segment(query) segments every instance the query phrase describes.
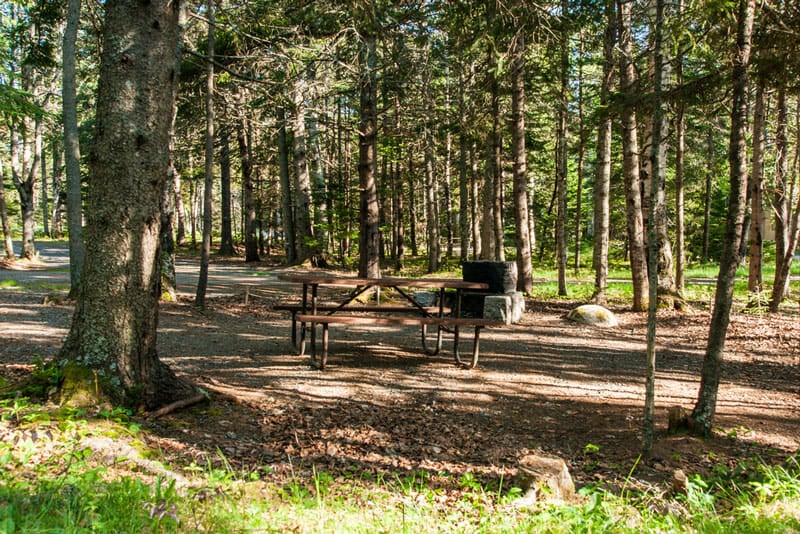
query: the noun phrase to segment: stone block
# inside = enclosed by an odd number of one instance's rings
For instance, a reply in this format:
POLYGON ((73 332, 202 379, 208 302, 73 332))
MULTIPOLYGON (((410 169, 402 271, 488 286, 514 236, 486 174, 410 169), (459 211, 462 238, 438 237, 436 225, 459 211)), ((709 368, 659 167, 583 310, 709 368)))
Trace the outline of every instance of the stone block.
POLYGON ((438 305, 438 292, 434 291, 414 291, 414 298, 419 305, 425 307, 430 307, 438 305))
POLYGON ((512 324, 518 322, 521 318, 524 311, 524 297, 520 291, 501 295, 486 295, 483 308, 483 317, 489 319, 503 320, 506 324, 512 324))
POLYGON ((516 323, 520 321, 525 310, 525 298, 523 292, 515 291, 511 293, 510 292, 512 312, 511 314, 512 318, 512 323, 516 323))

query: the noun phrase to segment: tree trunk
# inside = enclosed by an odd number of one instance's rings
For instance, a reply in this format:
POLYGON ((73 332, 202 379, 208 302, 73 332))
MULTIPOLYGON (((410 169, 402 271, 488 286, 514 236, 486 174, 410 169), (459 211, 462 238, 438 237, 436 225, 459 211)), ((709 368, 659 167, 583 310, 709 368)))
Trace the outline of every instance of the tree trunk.
POLYGON ((40 204, 42 219, 42 230, 44 235, 48 237, 52 237, 50 228, 49 213, 48 214, 49 208, 48 181, 47 176, 46 153, 43 145, 40 150, 40 160, 41 182, 40 204))
POLYGON ((766 124, 765 81, 760 78, 757 82, 753 119, 752 150, 752 175, 748 183, 750 201, 751 219, 749 242, 748 289, 751 293, 759 295, 763 289, 763 235, 765 219, 763 202, 765 138, 766 124))
POLYGON ((311 158, 312 194, 314 208, 313 225, 315 236, 315 240, 318 244, 315 248, 316 253, 320 253, 328 249, 329 233, 326 229, 329 225, 325 218, 328 212, 327 205, 327 198, 328 194, 325 177, 318 125, 317 112, 311 109, 307 120, 308 142, 311 158))
POLYGON ((4 179, 2 166, 2 162, 0 162, 0 221, 2 224, 2 229, 4 238, 5 254, 6 258, 10 260, 16 259, 13 247, 10 224, 6 208, 5 191, 4 179))
POLYGON ((417 209, 415 176, 415 172, 413 156, 413 151, 409 149, 408 164, 408 184, 409 206, 409 236, 411 252, 412 256, 418 256, 417 222, 417 209))
POLYGON ((468 169, 468 138, 465 129, 466 102, 465 98, 463 73, 459 72, 458 95, 458 112, 461 119, 459 130, 459 161, 458 165, 459 193, 459 225, 460 247, 460 264, 469 259, 470 237, 470 189, 468 169))
MULTIPOLYGON (((789 196, 788 169, 788 123, 787 82, 781 79, 779 83, 777 101, 778 116, 775 134, 775 149, 776 153, 775 172, 775 188, 773 205, 775 214, 775 237, 776 273, 783 270, 782 262, 787 255, 790 237, 790 212, 789 207, 792 200, 789 196)), ((782 286, 776 289, 773 282, 773 297, 779 291, 782 299, 788 291, 788 277, 780 281, 782 286)))
MULTIPOLYGON (((18 194, 22 221, 22 242, 20 258, 28 260, 34 259, 36 255, 34 240, 35 234, 35 207, 34 192, 35 180, 40 162, 40 152, 38 148, 41 141, 41 124, 38 118, 32 128, 34 132, 34 139, 32 143, 27 133, 30 125, 23 124, 18 147, 18 142, 11 142, 10 153, 12 165, 12 180, 18 194)), ((16 135, 12 130, 12 136, 16 135)))
POLYGON ((375 69, 377 57, 375 35, 367 35, 362 45, 362 70, 360 84, 359 165, 360 206, 359 257, 359 277, 380 278, 380 267, 379 244, 380 235, 379 222, 378 193, 376 173, 377 110, 375 69))
POLYGON ((524 32, 520 31, 517 35, 514 45, 511 69, 512 111, 511 127, 512 131, 513 182, 516 243, 517 287, 520 292, 531 293, 533 286, 530 236, 529 229, 527 163, 525 144, 525 57, 526 45, 524 37, 524 32))
POLYGON ((556 149, 556 195, 557 199, 556 214, 556 256, 558 276, 558 296, 567 296, 566 276, 567 262, 567 233, 566 229, 567 215, 567 174, 568 132, 567 127, 568 109, 569 73, 570 64, 569 57, 569 29, 566 19, 568 8, 568 0, 562 0, 561 5, 563 21, 563 27, 561 39, 560 68, 559 74, 561 83, 557 116, 556 149))
POLYGON ((611 93, 614 88, 614 48, 616 41, 616 14, 613 0, 605 0, 604 8, 606 16, 606 26, 603 43, 603 51, 604 59, 600 98, 601 111, 596 152, 596 170, 594 186, 594 221, 593 266, 595 273, 595 283, 592 301, 600 305, 607 305, 606 293, 608 273, 608 259, 610 232, 610 189, 612 166, 611 158, 612 130, 612 116, 609 108, 611 93))
POLYGON ((164 183, 161 217, 160 238, 160 270, 161 274, 160 285, 160 299, 172 302, 177 301, 177 281, 175 265, 175 246, 174 231, 175 209, 175 197, 173 187, 175 180, 174 176, 178 172, 170 160, 168 176, 164 183))
POLYGON ((253 166, 251 154, 251 148, 252 138, 249 131, 250 123, 247 118, 240 116, 237 122, 237 141, 241 166, 245 240, 245 262, 259 262, 258 231, 258 225, 255 202, 255 185, 253 177, 253 166))
POLYGON ((221 222, 219 255, 224 256, 233 256, 235 253, 233 243, 232 220, 231 170, 230 145, 230 138, 228 126, 221 129, 220 136, 220 190, 221 194, 220 202, 221 222))
POLYGON ((200 267, 195 299, 195 305, 201 309, 205 309, 205 299, 208 280, 209 265, 211 250, 213 215, 213 165, 215 138, 214 123, 214 97, 215 93, 214 70, 215 20, 215 11, 214 0, 207 0, 208 22, 207 50, 208 58, 207 63, 205 105, 206 112, 204 184, 203 205, 203 223, 200 267))
POLYGON ((52 140, 52 151, 53 155, 52 160, 51 187, 53 194, 53 200, 51 208, 51 232, 54 238, 61 238, 63 235, 63 209, 64 205, 63 176, 63 152, 61 144, 58 140, 52 140))
POLYGON ((716 404, 722 366, 724 345, 729 322, 736 272, 739 262, 739 253, 746 205, 747 159, 746 133, 748 114, 748 74, 755 7, 755 0, 738 0, 736 57, 733 64, 732 91, 731 128, 729 152, 730 180, 730 189, 724 241, 707 346, 701 373, 701 380, 697 401, 693 410, 690 423, 693 429, 707 435, 711 434, 716 408, 716 404))
POLYGON ((500 112, 500 89, 497 73, 493 72, 491 77, 492 81, 491 89, 492 111, 491 160, 491 184, 486 184, 490 187, 492 207, 492 230, 494 250, 492 256, 495 261, 505 261, 504 236, 503 201, 502 145, 500 130, 502 119, 500 112))
POLYGON ((297 255, 296 261, 301 262, 311 257, 313 252, 311 244, 313 237, 311 208, 312 210, 311 185, 311 179, 307 156, 307 141, 305 119, 305 84, 301 77, 295 82, 294 93, 293 150, 295 172, 294 205, 294 213, 297 255))
POLYGON ((88 191, 86 239, 87 251, 80 291, 70 331, 58 358, 59 363, 66 361, 64 392, 71 389, 70 377, 84 377, 84 390, 91 395, 98 389, 114 402, 139 408, 152 409, 190 394, 192 389, 159 360, 156 349, 159 287, 159 232, 165 181, 169 172, 169 140, 175 100, 175 51, 178 43, 179 9, 178 3, 159 0, 146 5, 112 2, 107 4, 104 28, 104 45, 99 78, 95 135, 90 162, 88 191), (88 367, 89 373, 71 373, 88 367))
POLYGON ((702 239, 701 259, 703 263, 707 263, 710 258, 710 254, 709 250, 710 244, 711 206, 713 187, 713 181, 715 174, 716 166, 714 130, 715 125, 712 122, 709 126, 707 145, 707 152, 708 160, 706 165, 707 169, 705 184, 703 232, 702 239))
POLYGON ((623 172, 625 181, 628 246, 632 274, 633 296, 632 311, 644 311, 647 306, 648 275, 644 241, 644 226, 642 210, 638 134, 635 108, 636 90, 636 71, 633 59, 633 45, 632 40, 630 3, 624 0, 618 0, 620 51, 620 68, 621 90, 626 100, 621 112, 623 155, 623 172))
MULTIPOLYGON (((577 95, 578 133, 578 153, 576 165, 577 182, 576 187, 576 202, 574 218, 574 250, 573 267, 577 273, 581 265, 582 231, 583 192, 584 174, 584 163, 586 148, 586 123, 584 115, 584 86, 585 82, 584 78, 583 61, 578 62, 577 95)), ((580 44, 579 53, 582 57, 584 53, 584 43, 583 34, 579 32, 579 36, 580 44)))
MULTIPOLYGON (((647 335, 646 371, 645 378, 646 384, 642 439, 642 451, 647 454, 652 448, 655 431, 654 419, 655 415, 656 347, 657 296, 659 289, 660 271, 659 266, 662 261, 661 224, 658 213, 662 210, 666 220, 666 208, 664 194, 664 189, 666 170, 666 139, 668 128, 664 98, 665 66, 663 34, 664 30, 664 0, 655 0, 655 20, 653 44, 654 76, 652 143, 650 158, 650 217, 648 217, 648 257, 649 289, 647 335)), ((673 275, 670 264, 669 278, 673 275)))
POLYGON ((186 212, 182 194, 181 177, 179 172, 175 172, 173 178, 172 190, 174 199, 176 214, 176 236, 175 240, 178 245, 185 245, 186 241, 186 227, 185 222, 186 212))
POLYGON ((481 224, 479 203, 481 182, 479 173, 477 168, 476 151, 475 145, 471 144, 468 152, 469 156, 470 168, 469 180, 470 184, 470 197, 472 201, 470 204, 470 223, 473 246, 473 259, 484 258, 483 247, 483 239, 481 231, 481 224))
POLYGON ((434 139, 429 127, 425 127, 423 135, 425 171, 425 202, 426 224, 426 233, 428 256, 427 273, 433 273, 439 271, 441 253, 438 200, 438 184, 435 171, 434 150, 434 139))
MULTIPOLYGON (((685 147, 686 121, 685 117, 686 103, 681 99, 677 104, 677 110, 675 122, 675 134, 676 140, 675 159, 675 288, 679 295, 683 296, 685 284, 685 267, 686 263, 685 244, 685 189, 684 185, 685 179, 684 173, 685 165, 685 147)), ((679 87, 683 85, 683 57, 680 51, 676 61, 676 82, 679 87)), ((678 16, 683 21, 683 0, 678 0, 676 7, 678 16)))
POLYGON ((277 119, 279 126, 277 138, 278 157, 279 167, 279 177, 281 193, 281 211, 284 234, 285 246, 286 263, 290 265, 296 263, 297 259, 296 235, 294 221, 294 212, 292 202, 292 193, 289 169, 288 146, 286 130, 286 117, 284 108, 280 107, 277 111, 277 119))

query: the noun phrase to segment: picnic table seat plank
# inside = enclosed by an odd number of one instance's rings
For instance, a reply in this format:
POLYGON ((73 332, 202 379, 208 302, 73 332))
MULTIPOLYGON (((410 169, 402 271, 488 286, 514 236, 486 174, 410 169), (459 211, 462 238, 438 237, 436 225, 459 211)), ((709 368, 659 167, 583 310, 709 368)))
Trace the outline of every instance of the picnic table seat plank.
POLYGON ((311 324, 311 358, 312 366, 321 370, 325 368, 327 360, 329 341, 329 325, 334 324, 371 326, 412 325, 421 325, 423 347, 428 355, 435 355, 440 351, 442 329, 450 327, 454 335, 453 348, 456 363, 471 368, 476 367, 479 359, 480 335, 481 329, 485 327, 506 325, 503 321, 493 319, 434 316, 427 317, 419 316, 370 316, 297 314, 297 321, 311 324), (474 328, 474 335, 471 358, 468 362, 463 360, 458 347, 459 343, 459 330, 462 326, 474 328), (432 351, 427 346, 427 326, 437 326, 437 347, 432 351), (322 325, 322 352, 318 361, 316 347, 316 324, 322 325))

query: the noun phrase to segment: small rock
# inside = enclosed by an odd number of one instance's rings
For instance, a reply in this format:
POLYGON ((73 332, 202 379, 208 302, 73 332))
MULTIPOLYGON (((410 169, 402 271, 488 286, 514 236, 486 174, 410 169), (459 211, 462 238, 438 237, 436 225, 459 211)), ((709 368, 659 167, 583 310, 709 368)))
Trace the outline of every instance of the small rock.
POLYGON ((673 473, 671 484, 672 489, 675 493, 680 494, 686 494, 688 489, 688 479, 685 473, 680 469, 676 469, 673 473))
POLYGON ((561 458, 548 456, 540 454, 529 454, 520 459, 517 475, 517 482, 520 488, 527 493, 518 502, 518 507, 527 507, 535 505, 540 500, 550 499, 558 501, 570 501, 575 495, 575 487, 565 461, 561 458))

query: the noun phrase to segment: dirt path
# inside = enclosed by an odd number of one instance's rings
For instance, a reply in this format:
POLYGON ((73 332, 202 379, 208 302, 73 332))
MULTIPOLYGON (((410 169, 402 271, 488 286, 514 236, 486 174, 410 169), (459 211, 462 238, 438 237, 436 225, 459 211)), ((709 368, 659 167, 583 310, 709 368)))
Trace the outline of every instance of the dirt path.
MULTIPOLYGON (((566 458, 579 485, 591 482, 619 486, 637 460, 644 391, 645 315, 617 310, 621 325, 613 330, 598 330, 569 323, 561 317, 573 303, 531 302, 521 324, 484 331, 480 368, 468 371, 454 366, 449 352, 433 358, 422 356, 416 328, 333 328, 329 367, 324 373, 314 370, 290 349, 288 317, 271 309, 274 303, 297 297, 293 287, 264 282, 245 307, 241 293, 210 299, 210 309, 201 314, 186 302, 163 305, 160 316, 159 355, 174 368, 214 394, 211 404, 173 414, 153 423, 143 423, 150 439, 173 461, 204 463, 219 447, 233 467, 269 466, 269 476, 282 477, 313 468, 344 476, 372 476, 423 471, 444 486, 453 485, 451 474, 474 473, 483 479, 508 482, 521 455, 537 448, 566 458)), ((762 316, 736 314, 732 321, 716 421, 719 430, 711 440, 666 435, 666 409, 676 403, 691 409, 696 396, 709 316, 706 310, 688 315, 662 314, 658 326, 657 443, 653 457, 637 467, 633 480, 643 484, 662 483, 677 468, 701 473, 754 456, 778 460, 800 449, 800 322, 796 315, 762 316)), ((0 289, 0 372, 12 376, 27 371, 36 358, 47 359, 56 353, 69 325, 71 304, 43 304, 43 293, 0 289)))

